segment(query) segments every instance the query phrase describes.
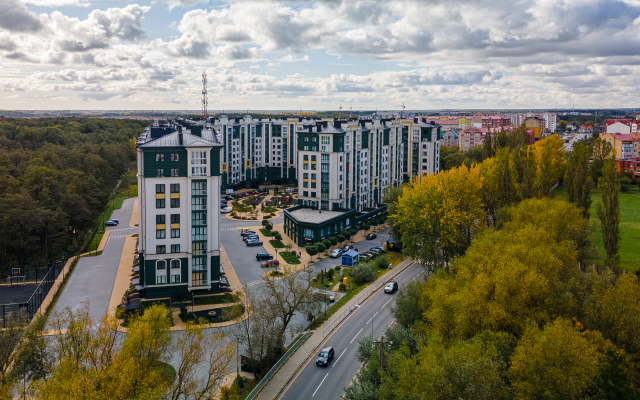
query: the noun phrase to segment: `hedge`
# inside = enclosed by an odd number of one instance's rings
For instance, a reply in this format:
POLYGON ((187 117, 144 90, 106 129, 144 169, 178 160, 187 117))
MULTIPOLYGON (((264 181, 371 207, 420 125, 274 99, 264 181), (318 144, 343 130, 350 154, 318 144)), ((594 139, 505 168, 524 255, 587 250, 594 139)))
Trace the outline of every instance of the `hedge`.
POLYGON ((333 236, 334 237, 330 237, 329 239, 332 245, 337 245, 339 240, 338 239, 337 237, 333 236))
POLYGON ((311 256, 316 255, 318 252, 318 248, 315 246, 308 246, 305 248, 307 253, 311 256))

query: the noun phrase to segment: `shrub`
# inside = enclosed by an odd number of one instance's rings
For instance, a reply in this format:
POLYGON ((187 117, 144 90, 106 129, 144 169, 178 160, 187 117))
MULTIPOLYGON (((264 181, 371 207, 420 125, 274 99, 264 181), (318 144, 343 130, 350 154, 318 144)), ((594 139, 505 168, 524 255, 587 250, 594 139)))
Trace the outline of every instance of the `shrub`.
POLYGON ((333 269, 335 269, 335 271, 340 272, 340 271, 342 267, 341 266, 337 266, 333 269))
POLYGON ((371 225, 367 224, 363 226, 363 230, 368 231, 371 227, 371 225))
POLYGON ((358 230, 354 228, 352 228, 348 230, 351 236, 355 236, 353 235, 357 234, 358 230))
POLYGON ((326 246, 322 243, 317 243, 315 246, 317 249, 320 254, 326 250, 326 246))
POLYGON ((315 246, 308 246, 305 248, 307 253, 311 256, 316 255, 318 252, 318 248, 315 246))
MULTIPOLYGON (((269 225, 269 221, 265 220, 262 221, 262 226, 267 227, 265 226, 269 225)), ((267 229, 269 229, 268 227, 267 229)))
POLYGON ((342 292, 346 292, 346 285, 344 283, 340 283, 339 286, 339 291, 342 292))
POLYGON ((330 248, 332 245, 332 244, 331 240, 327 239, 324 239, 322 242, 322 243, 326 248, 330 248))
POLYGON ((280 240, 280 241, 282 240, 282 236, 280 232, 278 231, 274 231, 274 236, 276 240, 280 240))
POLYGON ((334 275, 334 271, 333 269, 329 269, 327 272, 327 278, 329 281, 333 280, 334 275))
POLYGON ((373 281, 377 275, 375 269, 372 264, 368 263, 361 263, 352 268, 351 273, 351 277, 354 283, 358 284, 362 284, 373 281))
POLYGON ((342 234, 338 234, 336 237, 338 241, 338 242, 342 242, 346 240, 347 238, 342 234))
POLYGON ((388 268, 389 263, 387 258, 386 255, 383 254, 376 258, 375 263, 376 267, 381 269, 385 269, 388 268))
POLYGON ((339 240, 338 239, 337 237, 333 236, 334 237, 330 237, 329 239, 332 245, 337 245, 339 240))

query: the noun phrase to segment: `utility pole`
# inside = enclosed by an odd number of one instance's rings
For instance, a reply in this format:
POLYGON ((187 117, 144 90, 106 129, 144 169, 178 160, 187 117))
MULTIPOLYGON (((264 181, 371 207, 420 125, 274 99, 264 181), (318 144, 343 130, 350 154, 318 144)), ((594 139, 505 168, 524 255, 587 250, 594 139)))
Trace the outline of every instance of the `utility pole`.
POLYGON ((390 350, 393 343, 392 341, 387 341, 385 336, 384 333, 381 337, 380 341, 375 341, 372 343, 376 344, 380 344, 379 348, 380 356, 379 354, 380 364, 381 369, 380 367, 381 378, 385 368, 387 367, 386 359, 384 353, 384 348, 386 344, 388 346, 388 350, 390 350))

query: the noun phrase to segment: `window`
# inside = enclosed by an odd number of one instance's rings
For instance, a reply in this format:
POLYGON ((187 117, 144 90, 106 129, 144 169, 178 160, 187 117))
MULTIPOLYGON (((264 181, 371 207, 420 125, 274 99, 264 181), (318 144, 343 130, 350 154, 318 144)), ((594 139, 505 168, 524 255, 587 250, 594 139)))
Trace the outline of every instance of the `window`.
POLYGON ((308 173, 303 173, 303 179, 308 179, 308 173))
POLYGON ((179 169, 171 169, 171 176, 174 177, 178 177, 179 175, 179 169))
POLYGON ((178 274, 172 274, 171 277, 171 283, 180 283, 180 275, 178 274))
POLYGON ((170 268, 173 269, 180 269, 181 264, 179 259, 174 259, 170 261, 170 268))
POLYGON ((165 199, 156 199, 156 208, 165 208, 165 199))
POLYGON ((171 238, 180 238, 180 229, 171 229, 171 238))
POLYGON ((304 197, 308 197, 309 192, 307 191, 303 191, 303 195, 304 197))
POLYGON ((175 153, 171 153, 170 157, 171 161, 179 161, 179 154, 175 153))
POLYGON ((156 153, 156 161, 159 162, 163 162, 164 160, 164 154, 162 153, 156 153))
POLYGON ((173 208, 179 208, 180 206, 180 198, 173 198, 171 199, 170 200, 170 207, 173 208))
POLYGON ((316 197, 316 192, 311 192, 311 197, 316 197))
POLYGON ((180 253, 180 245, 178 244, 173 244, 175 245, 171 245, 171 253, 180 253))
POLYGON ((170 184, 170 192, 173 193, 179 193, 180 191, 180 184, 170 184))
POLYGON ((180 214, 172 214, 170 215, 171 223, 174 224, 179 224, 180 222, 180 214))
POLYGON ((157 229, 156 232, 156 239, 164 239, 166 236, 166 230, 164 229, 157 229))
POLYGON ((160 260, 156 262, 156 269, 159 270, 166 270, 166 261, 162 260, 160 260))
POLYGON ((156 246, 156 254, 165 254, 166 252, 166 246, 164 245, 158 245, 160 246, 156 246))
POLYGON ((192 176, 207 176, 207 151, 195 151, 191 153, 191 172, 192 176))
POLYGON ((166 275, 157 275, 156 278, 156 284, 166 284, 166 275))
POLYGON ((165 185, 163 184, 156 184, 156 193, 165 193, 165 185))
POLYGON ((156 172, 156 177, 165 177, 165 170, 163 169, 157 169, 156 172))
POLYGON ((165 215, 156 215, 156 224, 165 224, 165 215))

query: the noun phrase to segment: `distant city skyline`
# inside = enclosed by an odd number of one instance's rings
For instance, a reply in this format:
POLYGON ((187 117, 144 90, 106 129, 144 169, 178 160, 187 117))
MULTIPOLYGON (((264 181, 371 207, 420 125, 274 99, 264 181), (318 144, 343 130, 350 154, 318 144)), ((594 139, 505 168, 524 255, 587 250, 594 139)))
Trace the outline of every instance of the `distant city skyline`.
POLYGON ((640 4, 634 0, 563 1, 525 0, 517 2, 501 0, 409 1, 364 0, 270 1, 159 0, 149 1, 102 0, 3 0, 0 4, 0 110, 198 110, 200 106, 202 70, 207 71, 210 110, 337 110, 341 104, 344 110, 399 110, 403 101, 408 110, 479 109, 549 109, 630 108, 640 107, 638 98, 640 83, 640 4))

